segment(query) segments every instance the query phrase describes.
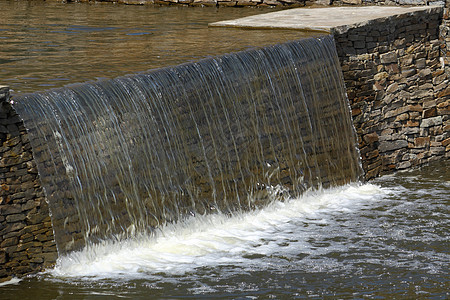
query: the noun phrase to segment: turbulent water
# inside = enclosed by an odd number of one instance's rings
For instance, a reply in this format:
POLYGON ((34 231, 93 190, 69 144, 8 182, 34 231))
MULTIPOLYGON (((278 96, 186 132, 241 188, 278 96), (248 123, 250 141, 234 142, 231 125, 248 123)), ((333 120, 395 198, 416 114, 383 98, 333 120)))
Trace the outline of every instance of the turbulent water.
MULTIPOLYGON (((364 206, 388 193, 374 185, 353 185, 319 192, 310 192, 299 198, 283 202, 273 202, 269 207, 251 212, 237 214, 231 217, 222 214, 191 218, 182 222, 162 228, 155 237, 147 238, 143 237, 121 243, 108 242, 90 247, 80 252, 73 253, 61 259, 51 274, 58 277, 68 277, 100 279, 109 278, 129 279, 150 276, 161 281, 171 281, 170 276, 185 276, 200 268, 207 268, 209 273, 216 268, 231 268, 229 276, 237 272, 246 272, 274 267, 280 270, 289 266, 295 259, 305 255, 321 255, 342 250, 341 246, 328 244, 327 249, 318 250, 317 246, 321 241, 313 241, 321 226, 330 223, 329 216, 349 209, 349 205, 364 206), (278 266, 273 265, 272 257, 278 259, 278 266), (156 275, 164 269, 164 276, 156 275), (369 203, 363 204, 364 199, 369 203)), ((308 260, 304 260, 302 264, 308 265, 308 260)), ((338 266, 329 265, 330 270, 338 266)))
POLYGON ((27 127, 42 182, 49 202, 59 253, 81 248, 86 243, 146 234, 153 229, 187 216, 218 212, 229 213, 261 207, 271 202, 275 194, 280 197, 295 196, 310 188, 336 186, 358 180, 361 171, 354 132, 333 38, 326 36, 281 44, 115 79, 72 86, 60 89, 14 97, 14 106, 27 127))
POLYGON ((317 298, 372 299, 449 299, 449 220, 450 178, 448 172, 449 162, 445 161, 425 168, 383 177, 364 185, 355 184, 317 192, 310 192, 286 202, 275 202, 267 208, 232 216, 219 215, 189 219, 185 222, 161 229, 157 236, 98 246, 60 258, 56 267, 46 272, 0 288, 1 294, 6 300, 29 296, 31 287, 35 300, 70 296, 88 299, 132 298, 137 299, 160 298, 167 299, 183 298, 268 299, 317 298))

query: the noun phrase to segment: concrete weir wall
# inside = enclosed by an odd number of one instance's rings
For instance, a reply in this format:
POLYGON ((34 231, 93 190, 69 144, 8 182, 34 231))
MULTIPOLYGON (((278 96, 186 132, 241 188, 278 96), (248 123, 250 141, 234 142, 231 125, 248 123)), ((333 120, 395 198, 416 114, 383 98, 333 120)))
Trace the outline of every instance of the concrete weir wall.
POLYGON ((391 17, 376 19, 359 26, 346 26, 334 28, 332 32, 335 37, 353 117, 359 140, 359 145, 367 180, 394 171, 421 165, 431 161, 450 157, 450 91, 448 67, 445 63, 448 45, 440 34, 440 25, 442 21, 442 7, 435 7, 425 10, 391 17))
MULTIPOLYGON (((415 12, 375 19, 355 25, 334 27, 330 31, 334 34, 343 72, 359 144, 366 180, 395 171, 421 165, 433 160, 448 159, 450 155, 450 88, 449 84, 450 64, 450 51, 449 6, 447 2, 445 8, 435 7, 415 12)), ((36 272, 55 263, 57 255, 47 203, 42 190, 25 129, 22 122, 11 107, 8 87, 0 87, 0 282, 15 276, 36 272)))

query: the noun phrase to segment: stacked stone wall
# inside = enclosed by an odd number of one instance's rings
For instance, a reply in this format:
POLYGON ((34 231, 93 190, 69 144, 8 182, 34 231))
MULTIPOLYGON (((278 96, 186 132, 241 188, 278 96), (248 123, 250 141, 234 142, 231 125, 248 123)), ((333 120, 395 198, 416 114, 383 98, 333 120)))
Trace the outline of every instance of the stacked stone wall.
POLYGON ((450 153, 449 117, 450 93, 449 79, 444 69, 440 55, 444 43, 439 38, 439 26, 442 16, 442 8, 431 8, 426 11, 374 20, 362 26, 351 28, 344 27, 336 28, 334 32, 357 134, 363 165, 367 179, 400 170, 421 165, 431 161, 449 157, 450 153))
POLYGON ((12 108, 9 102, 9 88, 0 86, 0 282, 8 280, 13 276, 23 275, 39 271, 53 264, 57 257, 57 253, 47 203, 39 181, 38 174, 32 154, 26 131, 21 120, 12 108))

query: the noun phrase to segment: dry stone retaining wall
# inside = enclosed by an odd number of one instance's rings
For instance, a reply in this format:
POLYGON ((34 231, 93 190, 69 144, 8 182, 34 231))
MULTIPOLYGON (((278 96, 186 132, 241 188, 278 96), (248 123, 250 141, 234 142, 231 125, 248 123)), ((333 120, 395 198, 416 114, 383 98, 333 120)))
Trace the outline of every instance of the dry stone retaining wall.
POLYGON ((450 94, 449 79, 441 59, 441 48, 445 46, 439 35, 439 26, 442 16, 442 8, 431 8, 424 12, 419 12, 375 20, 364 25, 352 28, 336 28, 334 32, 355 125, 359 139, 359 145, 367 180, 394 171, 421 165, 431 161, 450 157, 450 120, 449 116, 450 94))
POLYGON ((12 108, 9 101, 9 88, 0 86, 0 282, 7 280, 18 274, 22 275, 39 271, 53 264, 57 257, 57 253, 47 203, 39 181, 39 177, 32 154, 26 131, 21 120, 12 108))

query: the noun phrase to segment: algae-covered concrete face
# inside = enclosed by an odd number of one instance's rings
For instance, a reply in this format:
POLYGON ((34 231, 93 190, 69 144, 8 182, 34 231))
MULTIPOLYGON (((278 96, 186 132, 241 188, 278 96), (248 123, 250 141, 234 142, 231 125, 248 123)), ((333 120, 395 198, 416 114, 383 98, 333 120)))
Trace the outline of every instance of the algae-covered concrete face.
POLYGON ((21 120, 11 106, 9 99, 9 88, 5 86, 0 86, 0 210, 0 282, 7 280, 12 276, 23 275, 39 271, 51 265, 56 261, 57 255, 47 203, 40 184, 38 173, 36 168, 26 130, 21 120))
POLYGON ((450 92, 448 73, 448 23, 442 22, 443 6, 425 6, 408 8, 400 7, 371 7, 295 9, 211 24, 213 26, 227 26, 253 28, 269 27, 263 24, 270 24, 271 28, 314 29, 333 33, 344 76, 355 127, 357 131, 364 170, 368 179, 397 170, 418 166, 433 160, 446 159, 450 156, 450 120, 449 116, 450 92))

